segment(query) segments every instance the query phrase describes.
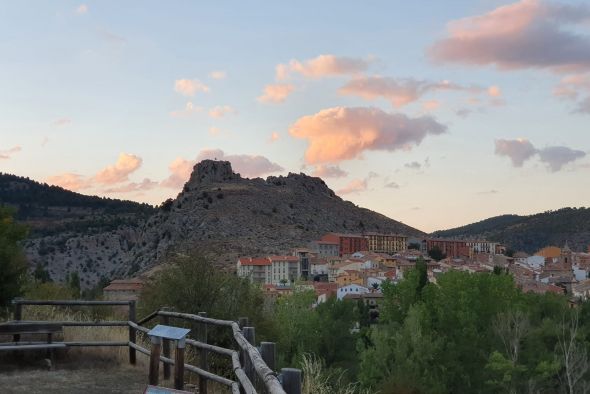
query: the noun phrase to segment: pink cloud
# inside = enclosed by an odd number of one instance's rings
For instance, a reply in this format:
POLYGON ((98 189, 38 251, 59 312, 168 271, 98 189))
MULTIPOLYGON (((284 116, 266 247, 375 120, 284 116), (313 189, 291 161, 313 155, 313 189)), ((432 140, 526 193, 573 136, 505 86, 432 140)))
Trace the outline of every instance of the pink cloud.
POLYGON ((490 86, 487 91, 488 95, 492 97, 501 97, 502 95, 501 89, 497 86, 493 85, 495 86, 490 86))
POLYGON ((432 111, 439 108, 441 106, 440 101, 436 100, 429 100, 422 103, 422 108, 427 111, 432 111))
POLYGON ((128 176, 139 168, 142 163, 142 159, 135 155, 125 153, 121 153, 118 158, 117 162, 113 165, 108 166, 98 172, 94 178, 96 182, 104 184, 114 184, 126 181, 128 180, 128 176))
POLYGON ((437 82, 418 80, 411 78, 396 78, 377 76, 361 76, 353 79, 338 90, 341 95, 352 95, 360 97, 366 100, 373 100, 379 98, 383 98, 391 102, 393 107, 400 107, 416 101, 429 92, 446 90, 465 91, 476 93, 480 93, 483 89, 477 86, 464 86, 447 81, 437 82))
POLYGON ((54 185, 59 186, 67 190, 76 191, 88 188, 92 185, 90 183, 86 178, 81 175, 73 173, 66 173, 57 175, 50 176, 46 179, 47 183, 54 185))
POLYGON ((366 60, 357 58, 334 56, 336 55, 325 54, 303 62, 293 59, 287 64, 279 64, 276 68, 276 76, 277 80, 285 80, 293 73, 297 73, 309 78, 317 78, 329 76, 346 75, 351 75, 360 73, 366 70, 370 64, 370 60, 366 60))
POLYGON ((276 132, 272 132, 269 140, 271 143, 274 142, 276 142, 280 137, 279 133, 276 132))
POLYGON ((500 69, 543 68, 559 71, 590 68, 590 37, 572 30, 584 27, 583 23, 590 20, 590 8, 585 5, 569 5, 533 0, 522 0, 515 3, 497 8, 485 14, 453 21, 448 24, 448 33, 447 37, 435 43, 429 50, 429 54, 435 61, 460 63, 472 65, 494 65, 500 69))
POLYGON ((4 150, 0 150, 0 159, 9 159, 16 153, 22 151, 22 148, 19 146, 15 146, 11 148, 4 150))
POLYGON ((354 193, 358 193, 364 191, 366 191, 368 187, 368 183, 367 179, 354 179, 348 183, 344 188, 337 190, 337 194, 342 195, 354 193))
POLYGON ((336 163, 345 160, 359 158, 363 152, 379 150, 383 151, 410 150, 412 146, 420 144, 427 135, 443 134, 447 128, 429 116, 411 118, 403 114, 388 113, 374 107, 336 107, 323 110, 313 115, 304 116, 291 125, 289 131, 293 137, 307 139, 309 143, 305 155, 305 161, 309 164, 336 163))
POLYGON ((189 116, 193 114, 201 112, 204 108, 196 106, 191 102, 187 102, 184 109, 170 112, 170 116, 178 118, 183 117, 189 116))
POLYGON ((61 127, 69 125, 73 122, 72 121, 70 118, 59 118, 52 122, 53 125, 57 127, 61 127))
POLYGON ((213 118, 221 118, 229 114, 235 114, 236 110, 230 106, 226 105, 224 106, 217 106, 209 110, 209 116, 213 118))
POLYGON ((88 11, 88 6, 86 4, 82 4, 78 6, 75 11, 78 14, 86 14, 88 11))
POLYGON ((210 78, 217 80, 221 80, 226 78, 227 77, 227 73, 224 71, 220 70, 216 70, 214 71, 213 71, 209 74, 210 78))
POLYGON ((177 157, 168 167, 170 172, 170 176, 161 182, 162 186, 175 189, 182 187, 185 183, 189 179, 196 161, 190 161, 180 157, 177 157))
POLYGON ((501 156, 506 156, 510 158, 515 167, 522 167, 525 161, 535 155, 537 151, 531 142, 526 139, 519 138, 515 140, 510 140, 500 139, 495 141, 495 154, 501 156))
POLYGON ((203 93, 209 92, 210 88, 195 78, 192 80, 186 79, 175 80, 174 90, 179 93, 186 96, 194 96, 198 92, 205 92, 203 93))
POLYGON ((145 191, 150 190, 158 186, 158 182, 153 181, 147 178, 145 178, 142 182, 136 183, 138 182, 133 182, 117 187, 108 189, 103 192, 107 193, 125 193, 145 191))
POLYGON ((248 155, 242 154, 226 155, 222 149, 206 149, 199 152, 196 161, 197 162, 207 159, 225 160, 231 162, 233 169, 242 175, 249 178, 256 177, 271 173, 279 172, 284 170, 284 168, 277 164, 272 162, 264 156, 256 155, 248 155))
POLYGON ((312 176, 324 178, 338 178, 345 177, 349 174, 338 166, 318 165, 312 173, 312 176))
POLYGON ((257 99, 262 102, 267 102, 280 103, 285 101, 287 97, 291 94, 294 89, 294 86, 290 84, 271 84, 265 86, 263 94, 257 99))

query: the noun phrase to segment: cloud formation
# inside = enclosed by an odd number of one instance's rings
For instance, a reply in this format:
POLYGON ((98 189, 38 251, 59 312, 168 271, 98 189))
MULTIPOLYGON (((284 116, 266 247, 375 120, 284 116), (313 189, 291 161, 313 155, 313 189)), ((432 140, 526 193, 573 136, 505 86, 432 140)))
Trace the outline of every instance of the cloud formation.
POLYGON ((336 107, 323 110, 315 114, 299 118, 289 129, 289 133, 296 138, 307 139, 309 144, 305 153, 305 160, 307 164, 336 163, 345 160, 358 158, 366 151, 384 151, 409 150, 415 145, 419 145, 426 136, 442 134, 446 131, 446 127, 429 116, 411 118, 403 114, 388 113, 373 107, 336 107))
POLYGON ((142 163, 142 159, 135 155, 125 153, 121 153, 118 158, 117 162, 113 165, 107 166, 96 174, 94 178, 95 181, 102 184, 114 184, 126 181, 128 180, 128 176, 139 168, 142 163))
POLYGON ((272 144, 272 142, 276 142, 280 137, 279 133, 276 132, 272 132, 270 137, 269 140, 272 144))
POLYGON ((537 0, 522 0, 515 3, 497 8, 491 12, 450 22, 447 27, 447 37, 435 43, 429 50, 429 54, 434 61, 459 63, 471 65, 493 65, 500 69, 540 68, 558 71, 580 69, 590 69, 590 40, 587 34, 581 33, 590 19, 590 6, 561 4, 537 0))
POLYGON ((86 4, 82 4, 78 6, 75 11, 76 13, 81 15, 82 14, 86 14, 88 11, 88 6, 86 4))
POLYGON ((351 95, 360 97, 366 100, 374 100, 378 98, 382 98, 387 100, 391 103, 393 107, 400 107, 416 101, 429 92, 446 90, 467 91, 474 93, 478 93, 485 90, 477 86, 465 86, 447 81, 437 82, 418 80, 411 78, 397 78, 378 76, 361 76, 351 80, 339 89, 340 95, 351 95))
POLYGON ((73 121, 69 118, 59 118, 52 122, 52 125, 56 127, 63 127, 71 124, 72 122, 73 121))
POLYGON ((231 162, 233 169, 242 175, 249 178, 258 177, 267 174, 283 171, 285 169, 278 164, 272 162, 266 157, 258 155, 248 155, 244 154, 232 155, 226 155, 222 149, 207 149, 199 151, 196 161, 198 162, 207 159, 225 160, 231 162))
POLYGON ((561 170, 564 165, 586 156, 585 151, 576 150, 563 146, 552 146, 541 149, 536 149, 531 142, 525 139, 507 140, 501 139, 495 141, 496 147, 495 154, 509 157, 515 167, 522 167, 524 162, 538 154, 540 162, 544 163, 551 172, 555 172, 561 170))
POLYGON ((234 114, 237 112, 233 107, 226 105, 224 106, 217 106, 213 108, 210 109, 208 113, 210 117, 215 118, 221 118, 229 114, 234 114))
POLYGON ((16 153, 21 151, 23 149, 19 146, 15 146, 11 148, 4 150, 0 150, 0 160, 3 159, 9 159, 16 153))
POLYGON ((73 173, 58 174, 60 175, 49 176, 46 180, 47 183, 61 187, 68 190, 75 191, 85 189, 91 187, 91 183, 87 179, 81 175, 73 173))
POLYGON ((186 79, 175 80, 174 89, 176 92, 186 96, 192 97, 198 92, 202 92, 206 93, 210 90, 208 86, 196 79, 190 80, 186 79))
POLYGON ((508 140, 504 139, 495 140, 495 154, 497 155, 509 157, 515 167, 522 167, 525 161, 534 156, 537 152, 534 146, 529 140, 525 139, 508 140))
POLYGON ((554 146, 538 150, 539 157, 541 162, 545 163, 550 171, 554 172, 558 171, 565 165, 578 159, 586 156, 585 152, 578 150, 574 150, 570 148, 562 146, 554 146))
POLYGON ((209 74, 210 78, 217 80, 221 80, 226 78, 227 76, 226 72, 221 70, 217 70, 213 71, 209 74))
POLYGON ((414 162, 406 163, 405 162, 404 167, 410 169, 415 170, 419 170, 422 168, 422 164, 416 161, 412 161, 414 162))
POLYGON ((383 186, 386 188, 398 189, 401 187, 396 182, 390 181, 392 182, 388 182, 383 186))
POLYGON ((368 183, 367 179, 353 179, 344 187, 336 192, 338 195, 342 195, 361 192, 366 191, 368 187, 368 183))
POLYGON ((168 167, 171 174, 170 174, 168 178, 164 179, 161 183, 162 186, 170 188, 177 189, 181 188, 190 177, 190 175, 196 162, 195 160, 191 161, 178 157, 174 161, 170 163, 168 167))
POLYGON ((150 190, 158 186, 158 182, 153 181, 145 177, 142 182, 131 182, 125 185, 117 187, 107 189, 103 192, 108 193, 125 193, 138 192, 150 190))
POLYGON ((187 102, 184 109, 170 112, 170 116, 178 118, 183 117, 189 116, 196 113, 203 111, 203 107, 195 106, 191 101, 187 102))
POLYGON ((348 57, 341 57, 329 54, 324 54, 314 58, 303 62, 293 59, 288 64, 280 64, 276 66, 276 79, 280 81, 288 79, 290 75, 296 73, 308 78, 318 78, 330 76, 347 75, 353 75, 366 71, 370 64, 370 60, 348 57))
POLYGON ((338 178, 345 177, 349 174, 338 166, 322 165, 318 165, 314 170, 311 175, 316 177, 325 178, 338 178))
POLYGON ((280 84, 270 84, 265 86, 263 94, 258 98, 259 101, 264 102, 280 103, 285 101, 287 97, 291 94, 294 89, 294 86, 290 84, 280 84))

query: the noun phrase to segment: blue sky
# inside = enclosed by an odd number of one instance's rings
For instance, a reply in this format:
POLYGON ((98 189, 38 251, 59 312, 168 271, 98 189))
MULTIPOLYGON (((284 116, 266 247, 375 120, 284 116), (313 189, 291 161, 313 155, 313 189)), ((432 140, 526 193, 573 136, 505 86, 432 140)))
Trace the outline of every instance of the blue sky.
POLYGON ((571 205, 582 206, 590 199, 590 107, 583 104, 590 91, 590 10, 581 2, 547 2, 524 0, 516 3, 496 1, 408 2, 239 2, 12 2, 4 4, 0 22, 0 171, 18 174, 86 193, 158 203, 177 194, 195 160, 211 156, 229 159, 243 175, 255 176, 318 171, 319 167, 339 168, 341 177, 323 177, 344 198, 426 231, 451 227, 503 213, 527 214, 571 205), (260 100, 267 85, 289 86, 287 95, 270 100, 260 100), (410 123, 406 144, 400 143, 400 124, 410 123), (416 120, 427 118, 445 130, 428 129, 416 120), (275 73, 280 63, 289 71, 283 78, 275 73), (312 157, 312 144, 327 155, 312 157), (392 96, 404 98, 404 104, 392 105, 392 96), (567 42, 574 53, 559 51, 567 42), (343 86, 358 84, 345 95, 343 86), (346 152, 335 153, 343 144, 349 146, 346 152))

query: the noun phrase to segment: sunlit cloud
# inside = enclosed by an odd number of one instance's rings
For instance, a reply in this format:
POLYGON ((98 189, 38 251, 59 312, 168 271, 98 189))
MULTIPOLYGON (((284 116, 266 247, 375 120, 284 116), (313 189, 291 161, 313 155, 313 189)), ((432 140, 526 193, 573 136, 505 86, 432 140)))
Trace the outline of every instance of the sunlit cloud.
POLYGON ((170 174, 166 179, 161 182, 162 186, 174 189, 178 189, 182 187, 188 180, 193 170, 193 168, 197 161, 192 161, 179 157, 172 161, 168 167, 170 174))
POLYGON ((87 5, 86 4, 82 4, 78 6, 75 11, 76 13, 82 15, 87 13, 89 9, 87 5))
POLYGON ((332 166, 328 165, 318 165, 314 170, 311 175, 316 177, 325 178, 340 178, 345 177, 349 174, 340 168, 340 167, 336 165, 332 166))
POLYGON ((126 181, 128 180, 128 176, 139 168, 142 163, 142 159, 135 155, 125 153, 121 153, 118 158, 117 162, 113 165, 108 166, 101 170, 95 175, 94 180, 99 183, 104 184, 114 184, 126 181))
POLYGON ((104 190, 105 193, 124 193, 139 192, 144 191, 151 190, 158 186, 158 182, 153 181, 145 177, 142 182, 131 182, 125 185, 120 186, 104 190))
POLYGON ((186 96, 192 97, 198 92, 206 93, 210 91, 209 87, 204 84, 200 81, 196 79, 180 79, 175 81, 174 88, 176 92, 186 96))
POLYGON ((72 122, 73 121, 69 118, 65 118, 65 117, 63 118, 59 118, 52 122, 52 125, 56 127, 62 127, 70 125, 72 122))
POLYGON ((251 155, 241 154, 227 155, 222 149, 206 149, 200 151, 195 162, 199 162, 206 159, 225 160, 231 162, 233 170, 246 177, 258 177, 267 174, 279 172, 284 170, 284 168, 277 164, 272 162, 266 157, 259 155, 251 155))
POLYGON ((335 192, 339 195, 343 195, 362 192, 367 190, 368 186, 368 182, 367 179, 353 179, 344 187, 340 189, 335 192))
POLYGON ((183 117, 189 116, 203 111, 203 107, 196 106, 191 102, 187 102, 184 109, 170 112, 170 116, 178 118, 183 117))
POLYGON ((329 54, 324 54, 312 59, 307 60, 302 62, 295 59, 286 64, 280 64, 276 66, 276 79, 280 81, 289 78, 291 75, 296 73, 308 78, 318 78, 330 76, 347 75, 353 75, 361 73, 367 70, 371 62, 371 59, 366 59, 347 57, 342 57, 329 54))
POLYGON ((495 86, 490 86, 487 90, 488 95, 492 97, 500 97, 502 96, 502 92, 500 88, 499 87, 494 85, 495 86))
POLYGON ((483 15, 473 16, 450 22, 447 27, 448 32, 447 37, 435 43, 429 50, 429 54, 435 61, 460 63, 472 65, 492 65, 502 69, 540 68, 556 71, 590 69, 590 37, 582 32, 590 18, 590 6, 561 4, 536 0, 523 0, 512 4, 500 7, 483 15))
POLYGON ((217 106, 211 109, 210 109, 208 113, 210 117, 215 118, 221 118, 229 114, 235 114, 237 111, 233 108, 230 106, 226 105, 224 106, 217 106))
POLYGON ((270 136, 269 140, 272 144, 272 142, 276 142, 280 137, 279 133, 275 132, 272 132, 270 136))
POLYGON ((266 102, 279 103, 284 102, 294 89, 294 86, 290 84, 271 84, 265 86, 263 94, 257 99, 262 102, 266 102))
POLYGON ((429 100, 422 103, 422 108, 427 111, 432 111, 438 109, 441 105, 440 101, 436 100, 429 100))
POLYGON ((216 80, 221 80, 226 78, 227 77, 227 73, 224 71, 220 70, 216 70, 209 73, 209 77, 216 80))
POLYGON ((61 174, 47 177, 46 182, 49 184, 58 186, 71 191, 76 191, 89 188, 92 186, 88 179, 81 175, 73 173, 65 173, 61 174))
POLYGON ((442 134, 446 131, 446 127, 429 116, 411 118, 403 114, 388 113, 374 107, 336 107, 323 110, 313 115, 309 115, 298 119, 289 129, 290 134, 294 137, 308 140, 308 145, 305 155, 305 161, 309 164, 336 163, 345 160, 358 158, 366 151, 385 151, 408 150, 421 143, 426 136, 442 134))
POLYGON ((0 150, 0 160, 3 159, 10 159, 14 154, 19 152, 22 151, 22 147, 20 146, 15 146, 13 147, 8 149, 2 150, 0 150))
POLYGON ((526 161, 537 153, 536 149, 529 140, 520 138, 521 139, 511 140, 499 139, 495 141, 495 154, 501 156, 506 156, 510 158, 515 167, 522 167, 525 161, 526 161))
POLYGON ((447 81, 437 82, 418 80, 411 78, 397 78, 378 76, 361 76, 351 80, 339 89, 340 95, 351 95, 360 97, 366 100, 374 100, 378 98, 382 98, 389 101, 393 107, 400 107, 409 104, 418 100, 428 93, 436 91, 446 91, 450 90, 459 91, 466 91, 472 93, 481 93, 484 89, 478 86, 465 86, 447 81))

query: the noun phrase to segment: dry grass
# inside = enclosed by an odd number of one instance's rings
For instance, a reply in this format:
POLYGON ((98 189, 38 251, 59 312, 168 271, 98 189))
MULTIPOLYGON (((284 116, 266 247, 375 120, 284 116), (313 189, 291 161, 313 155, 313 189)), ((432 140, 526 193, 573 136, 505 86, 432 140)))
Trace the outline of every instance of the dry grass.
POLYGON ((326 370, 324 361, 312 354, 303 355, 301 366, 304 378, 302 390, 302 394, 370 394, 370 391, 361 389, 359 384, 343 384, 343 375, 334 375, 326 370))

